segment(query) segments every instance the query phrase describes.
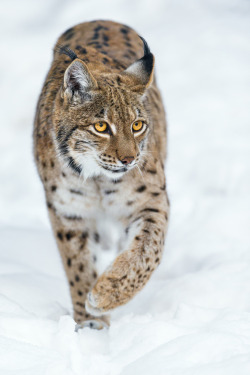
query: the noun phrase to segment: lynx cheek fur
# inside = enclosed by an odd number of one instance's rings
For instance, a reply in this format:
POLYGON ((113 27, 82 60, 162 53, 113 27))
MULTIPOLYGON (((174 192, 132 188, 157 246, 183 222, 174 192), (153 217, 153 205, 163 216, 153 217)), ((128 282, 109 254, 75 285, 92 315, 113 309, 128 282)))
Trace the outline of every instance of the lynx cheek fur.
POLYGON ((101 328, 109 324, 108 312, 132 299, 144 286, 161 260, 167 226, 169 206, 165 185, 164 166, 166 150, 166 125, 163 104, 153 75, 154 59, 144 39, 129 27, 109 21, 96 21, 80 24, 66 31, 59 39, 54 50, 54 58, 41 93, 37 107, 34 132, 34 153, 39 174, 44 186, 49 214, 54 233, 70 286, 75 321, 82 326, 101 328), (109 252, 100 248, 107 248, 110 240, 106 237, 118 225, 122 228, 117 253, 109 266, 98 277, 98 258, 106 254, 109 260, 109 252))

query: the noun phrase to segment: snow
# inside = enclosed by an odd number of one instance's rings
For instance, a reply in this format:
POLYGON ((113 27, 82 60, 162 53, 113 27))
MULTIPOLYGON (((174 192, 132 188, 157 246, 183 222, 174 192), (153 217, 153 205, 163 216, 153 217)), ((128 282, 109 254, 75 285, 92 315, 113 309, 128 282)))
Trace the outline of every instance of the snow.
POLYGON ((1 0, 1 70, 0 205, 1 257, 0 268, 0 375, 136 375, 167 375, 250 375, 250 196, 250 129, 249 124, 250 74, 249 65, 250 3, 245 0, 193 0, 187 1, 143 0, 75 1, 44 0, 39 2, 28 0, 1 0), (87 328, 76 333, 67 283, 48 221, 42 187, 37 175, 32 157, 31 134, 36 102, 52 56, 51 50, 59 34, 76 23, 98 18, 115 20, 129 24, 145 37, 156 57, 158 82, 166 105, 169 125, 168 160, 166 171, 171 205, 171 220, 163 262, 143 291, 132 302, 114 312, 110 330, 95 331, 87 328))

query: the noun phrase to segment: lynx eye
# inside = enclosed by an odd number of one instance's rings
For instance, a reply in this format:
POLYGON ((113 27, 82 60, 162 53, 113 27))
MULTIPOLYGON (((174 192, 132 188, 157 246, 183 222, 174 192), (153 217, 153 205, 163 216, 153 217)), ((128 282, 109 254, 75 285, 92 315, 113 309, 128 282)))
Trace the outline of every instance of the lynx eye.
POLYGON ((95 123, 94 126, 95 130, 99 132, 103 132, 107 130, 108 128, 108 126, 106 122, 97 122, 99 123, 95 123))
POLYGON ((136 132, 140 131, 142 128, 144 123, 142 122, 144 121, 135 121, 132 126, 133 131, 136 132))

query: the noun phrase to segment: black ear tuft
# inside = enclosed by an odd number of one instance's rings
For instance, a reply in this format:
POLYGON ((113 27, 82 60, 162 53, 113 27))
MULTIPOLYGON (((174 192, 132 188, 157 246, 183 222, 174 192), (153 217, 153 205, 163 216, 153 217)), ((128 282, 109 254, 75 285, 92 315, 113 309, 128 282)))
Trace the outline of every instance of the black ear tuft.
POLYGON ((77 58, 78 58, 74 51, 69 48, 69 47, 58 44, 57 44, 54 49, 54 51, 59 53, 60 54, 64 54, 71 58, 72 62, 73 61, 77 58))
POLYGON ((140 80, 142 85, 144 85, 146 88, 149 87, 152 82, 153 78, 154 64, 154 57, 150 50, 149 46, 144 38, 140 36, 141 41, 142 39, 144 50, 144 56, 138 60, 136 61, 125 70, 125 74, 126 73, 130 74, 140 80))
POLYGON ((150 52, 151 54, 150 49, 145 39, 141 36, 139 36, 143 43, 144 49, 144 56, 150 54, 150 52))

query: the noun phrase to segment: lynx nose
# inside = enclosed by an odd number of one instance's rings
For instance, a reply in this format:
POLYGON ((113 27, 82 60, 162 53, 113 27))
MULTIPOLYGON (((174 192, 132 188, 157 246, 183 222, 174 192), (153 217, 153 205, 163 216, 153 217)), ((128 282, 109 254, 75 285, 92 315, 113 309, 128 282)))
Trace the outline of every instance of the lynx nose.
POLYGON ((132 156, 127 156, 120 161, 125 165, 127 165, 131 163, 134 159, 134 157, 132 156))

